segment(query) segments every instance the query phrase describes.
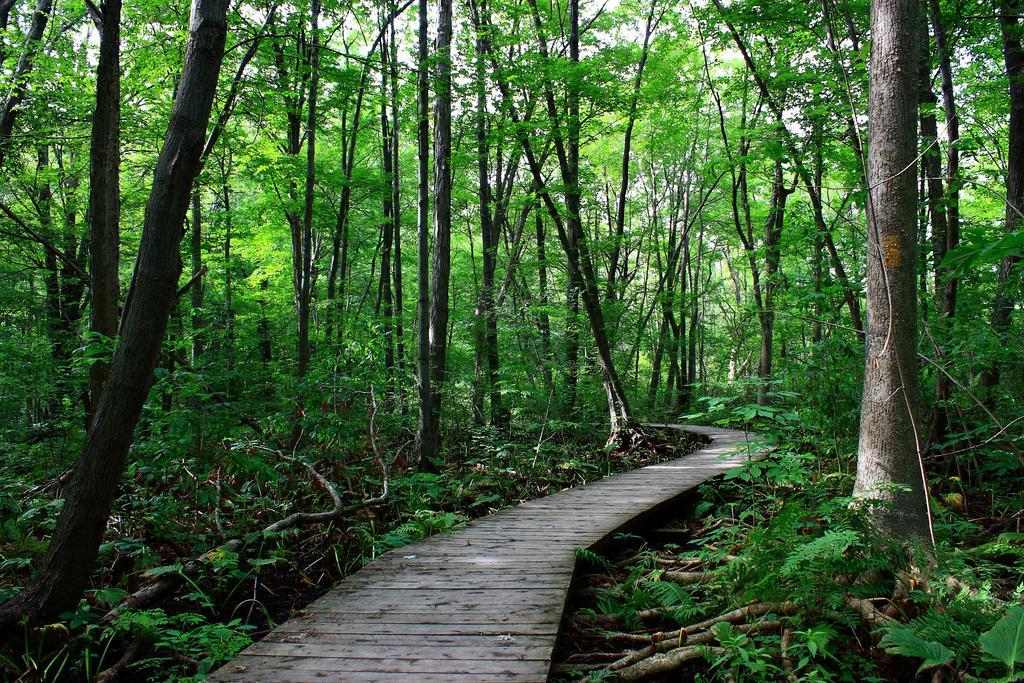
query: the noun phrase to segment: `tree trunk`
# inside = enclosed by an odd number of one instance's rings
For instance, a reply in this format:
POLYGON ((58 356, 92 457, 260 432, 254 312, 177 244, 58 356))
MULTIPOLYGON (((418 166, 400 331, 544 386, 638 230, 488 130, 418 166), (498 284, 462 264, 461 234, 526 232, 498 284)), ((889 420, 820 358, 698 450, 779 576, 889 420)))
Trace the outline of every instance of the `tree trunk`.
POLYGON ((304 208, 299 245, 299 265, 297 295, 297 362, 296 373, 299 378, 303 378, 308 370, 311 353, 309 333, 312 286, 312 255, 314 195, 316 179, 315 159, 316 155, 317 103, 319 84, 319 23, 320 0, 312 0, 310 12, 311 22, 310 37, 312 41, 309 58, 310 80, 307 110, 306 135, 307 154, 305 179, 304 208))
POLYGON ((535 212, 535 225, 538 267, 538 293, 540 308, 538 315, 538 325, 540 333, 542 364, 542 371, 546 384, 549 388, 553 386, 553 378, 551 368, 552 357, 551 352, 551 334, 549 314, 547 308, 549 304, 548 293, 547 263, 545 245, 546 238, 542 213, 538 208, 535 212))
POLYGON ((868 178, 869 188, 866 292, 868 317, 865 368, 855 495, 884 503, 870 508, 878 527, 897 538, 925 541, 931 538, 929 512, 918 436, 921 429, 917 365, 916 240, 916 179, 912 171, 916 155, 918 71, 918 0, 873 0, 871 14, 872 48, 870 70, 868 178))
MULTIPOLYGON (((119 318, 119 235, 120 205, 119 182, 120 156, 120 28, 121 0, 107 0, 103 5, 104 20, 102 24, 99 60, 97 68, 96 102, 91 136, 90 179, 88 218, 90 229, 90 333, 113 339, 117 334, 119 318)), ((87 420, 91 421, 110 371, 109 363, 101 361, 90 365, 90 400, 87 420)))
MULTIPOLYGON (((498 345, 497 312, 495 301, 495 280, 498 244, 498 231, 500 227, 492 210, 488 143, 487 138, 487 115, 486 80, 484 67, 485 55, 480 35, 476 39, 476 94, 477 100, 476 133, 478 152, 479 209, 480 215, 483 251, 482 281, 479 310, 483 318, 482 333, 478 339, 487 369, 486 375, 490 404, 491 424, 499 428, 508 427, 509 415, 503 404, 499 383, 500 366, 498 345)), ((487 13, 486 0, 481 1, 481 11, 487 13)), ((497 180, 500 186, 501 179, 500 174, 497 180)))
MULTIPOLYGON (((398 53, 395 21, 393 17, 390 23, 390 50, 389 69, 391 92, 391 136, 392 168, 391 182, 393 223, 394 227, 393 234, 394 249, 393 254, 394 310, 397 366, 399 377, 397 387, 400 410, 405 415, 407 405, 404 385, 405 377, 404 306, 401 243, 401 207, 400 174, 399 119, 398 53)), ((397 10, 397 3, 391 2, 392 17, 397 10)))
POLYGON ((201 153, 223 56, 226 33, 226 0, 194 0, 190 31, 179 83, 164 143, 155 167, 153 185, 146 208, 139 253, 125 305, 121 338, 113 356, 107 390, 101 394, 92 425, 74 471, 54 533, 33 585, 0 608, 0 624, 25 615, 33 623, 47 622, 76 606, 91 573, 136 427, 149 391, 182 266, 179 252, 183 225, 201 153))
POLYGON ((193 192, 192 199, 191 242, 191 271, 193 280, 190 289, 190 295, 192 310, 192 336, 191 361, 194 367, 198 363, 203 352, 204 346, 202 337, 204 324, 202 309, 204 292, 203 279, 202 248, 202 215, 201 192, 197 186, 193 192))
POLYGON ((452 89, 451 66, 452 0, 438 0, 438 26, 436 40, 434 82, 436 86, 434 97, 434 181, 433 242, 431 255, 430 326, 429 333, 432 399, 431 397, 431 434, 435 440, 434 452, 439 453, 439 442, 442 395, 446 374, 449 316, 450 251, 451 233, 451 103, 452 89))
POLYGON ((42 40, 52 10, 53 0, 38 0, 34 11, 20 59, 10 82, 10 91, 0 110, 0 167, 4 162, 16 120, 21 110, 20 106, 24 100, 28 85, 28 76, 33 67, 35 59, 42 46, 42 40))
POLYGON ((632 136, 636 118, 639 99, 645 67, 648 59, 650 41, 660 17, 655 17, 657 0, 652 0, 645 27, 643 43, 635 77, 627 117, 627 123, 624 136, 621 166, 621 177, 616 209, 612 251, 607 283, 607 296, 610 300, 615 298, 616 294, 615 286, 625 225, 625 211, 628 192, 632 136))
MULTIPOLYGON (((1003 0, 1000 5, 1000 21, 1002 33, 1004 60, 1009 86, 1010 111, 1009 116, 1005 220, 1005 231, 1009 234, 1021 230, 1024 223, 1020 213, 1024 210, 1024 49, 1022 49, 1020 16, 1024 10, 1019 0, 1003 0)), ((993 331, 1000 341, 1005 340, 1010 330, 1012 313, 1015 303, 1007 291, 1021 260, 1020 256, 1006 256, 1000 263, 995 301, 990 321, 993 331)), ((988 392, 987 401, 994 403, 993 391, 1000 383, 1000 368, 998 362, 993 362, 981 375, 979 383, 988 392)))
POLYGON ((229 179, 227 170, 230 166, 230 160, 227 165, 221 160, 221 216, 225 232, 224 243, 225 330, 228 379, 228 394, 229 398, 233 396, 236 383, 235 371, 236 367, 235 350, 235 313, 233 299, 234 294, 233 285, 234 267, 231 250, 232 246, 232 230, 233 226, 231 208, 229 179))
POLYGON ((394 219, 394 196, 391 182, 393 161, 391 129, 387 105, 388 62, 389 56, 386 46, 381 49, 381 101, 380 114, 381 118, 382 160, 383 174, 386 185, 382 194, 383 222, 381 226, 382 238, 380 259, 381 263, 379 282, 378 308, 382 314, 384 353, 384 365, 387 383, 386 402, 390 402, 394 393, 394 370, 393 307, 392 252, 395 228, 394 219))
POLYGON ((430 180, 429 157, 430 146, 429 127, 429 69, 427 0, 420 0, 418 14, 417 128, 418 174, 417 222, 418 248, 417 267, 418 281, 417 314, 418 345, 417 356, 417 372, 419 384, 419 423, 418 430, 419 454, 420 469, 435 470, 438 455, 438 439, 433 420, 433 397, 430 361, 430 332, 431 328, 429 260, 430 254, 430 201, 429 188, 430 180))

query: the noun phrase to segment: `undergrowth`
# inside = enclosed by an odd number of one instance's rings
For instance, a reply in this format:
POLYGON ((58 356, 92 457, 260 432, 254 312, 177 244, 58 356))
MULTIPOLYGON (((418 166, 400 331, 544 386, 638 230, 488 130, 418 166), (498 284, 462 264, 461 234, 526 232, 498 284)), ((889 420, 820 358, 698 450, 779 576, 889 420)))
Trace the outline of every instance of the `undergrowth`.
POLYGON ((775 446, 770 456, 727 472, 722 479, 701 486, 693 509, 674 523, 675 531, 659 530, 648 538, 626 537, 606 556, 580 555, 587 570, 573 599, 575 606, 555 670, 563 680, 829 681, 1016 680, 1024 677, 1024 534, 1019 531, 1021 516, 1019 478, 1004 475, 1008 454, 996 448, 978 453, 973 471, 945 473, 932 465, 930 481, 937 543, 934 549, 903 547, 871 527, 864 502, 853 499, 853 453, 836 451, 801 424, 797 413, 723 401, 699 417, 759 431, 775 446))
MULTIPOLYGON (((449 432, 444 466, 437 472, 416 472, 406 460, 411 446, 396 428, 382 438, 384 450, 394 459, 387 505, 364 509, 337 523, 263 534, 261 528, 296 511, 330 510, 330 499, 303 467, 255 445, 259 436, 269 440, 275 426, 255 434, 199 444, 182 440, 183 426, 155 426, 137 448, 103 544, 91 588, 75 611, 43 629, 44 638, 25 632, 0 651, 0 669, 13 679, 23 675, 41 681, 92 680, 130 654, 131 662, 120 672, 135 680, 199 680, 330 587, 333 583, 380 554, 434 534, 453 531, 472 518, 518 502, 686 452, 695 441, 680 437, 660 452, 608 453, 596 439, 598 432, 570 423, 549 423, 511 439, 487 427, 449 432), (123 609, 111 620, 111 612, 130 592, 168 575, 178 575, 183 585, 169 599, 145 609, 123 609), (186 573, 186 562, 202 555, 202 572, 186 573), (239 552, 221 546, 233 537, 247 542, 239 552)), ((39 487, 38 450, 22 448, 12 460, 0 485, 0 601, 15 594, 30 578, 61 507, 58 488, 39 487)), ((341 437, 339 430, 310 431, 297 457, 314 464, 346 500, 355 501, 379 494, 383 482, 367 437, 341 437)))

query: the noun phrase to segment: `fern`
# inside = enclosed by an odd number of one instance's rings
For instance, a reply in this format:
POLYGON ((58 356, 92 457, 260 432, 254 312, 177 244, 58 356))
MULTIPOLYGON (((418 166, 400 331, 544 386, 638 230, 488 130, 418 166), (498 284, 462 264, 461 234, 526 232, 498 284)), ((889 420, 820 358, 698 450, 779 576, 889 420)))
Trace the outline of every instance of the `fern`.
POLYGON ((954 652, 957 663, 964 663, 975 649, 978 635, 974 629, 951 616, 948 612, 939 612, 931 608, 906 624, 905 628, 913 633, 922 640, 931 641, 944 645, 954 652))
POLYGON ((923 639, 907 627, 899 626, 887 630, 880 643, 889 653, 902 655, 923 660, 917 671, 918 674, 926 670, 946 665, 954 659, 954 652, 940 643, 923 639))
POLYGON ((683 586, 671 582, 657 581, 645 583, 644 588, 660 607, 676 607, 693 603, 692 598, 683 586))
POLYGON ((856 532, 849 530, 829 531, 822 536, 799 546, 789 553, 781 569, 783 576, 793 577, 804 569, 815 569, 823 564, 828 565, 842 558, 848 549, 858 545, 860 538, 856 532))
POLYGON ((574 551, 574 556, 586 564, 593 566, 601 567, 607 569, 612 567, 611 563, 605 558, 599 554, 587 548, 577 547, 574 551))

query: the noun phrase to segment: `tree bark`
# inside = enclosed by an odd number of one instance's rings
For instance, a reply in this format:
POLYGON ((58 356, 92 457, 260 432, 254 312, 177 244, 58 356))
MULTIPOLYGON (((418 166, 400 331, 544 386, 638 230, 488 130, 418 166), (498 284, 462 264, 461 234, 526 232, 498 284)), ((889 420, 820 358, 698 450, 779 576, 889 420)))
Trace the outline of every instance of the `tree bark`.
MULTIPOLYGON (((104 18, 101 29, 101 38, 91 142, 88 220, 90 228, 90 333, 113 339, 117 334, 119 319, 119 232, 120 210, 119 178, 120 160, 120 28, 121 0, 108 0, 102 5, 104 18)), ((99 361, 91 365, 89 373, 90 398, 86 421, 91 420, 110 372, 109 362, 99 361)))
POLYGON ((870 508, 874 520, 883 531, 898 539, 925 541, 931 539, 930 520, 919 442, 920 419, 917 363, 916 216, 916 181, 915 174, 918 78, 919 0, 873 0, 871 10, 872 49, 870 67, 868 177, 867 305, 868 319, 855 496, 882 502, 870 508))
POLYGON ((434 177, 433 242, 431 255, 430 326, 429 330, 431 378, 431 434, 435 441, 434 454, 439 452, 440 427, 443 387, 446 377, 449 313, 450 254, 451 232, 451 134, 452 130, 451 111, 452 83, 451 68, 452 0, 438 0, 438 22, 434 59, 434 177))
POLYGON ((420 0, 418 11, 417 129, 418 178, 417 217, 418 254, 417 259, 418 286, 417 305, 417 327, 418 335, 417 360, 419 419, 417 439, 419 447, 419 468, 427 470, 437 469, 435 462, 438 456, 438 440, 433 419, 433 397, 430 358, 431 345, 430 340, 431 321, 430 302, 430 197, 429 190, 430 178, 429 159, 430 153, 429 68, 427 0, 420 0))
POLYGON ((317 103, 319 85, 319 24, 320 0, 312 0, 310 12, 310 37, 312 41, 309 58, 310 77, 306 127, 306 140, 307 150, 304 201, 304 208, 299 245, 300 255, 297 295, 297 376, 301 378, 307 373, 311 355, 310 338, 310 316, 312 289, 313 212, 316 177, 316 153, 317 103))
POLYGON ((225 0, 194 0, 190 30, 182 70, 164 143, 155 167, 153 185, 146 207, 139 253, 126 302, 119 343, 113 357, 107 389, 101 395, 92 425, 74 471, 53 536, 33 584, 0 608, 0 624, 25 616, 32 623, 46 622, 75 607, 87 583, 123 471, 132 438, 150 387, 182 267, 179 250, 184 222, 203 144, 224 52, 227 4, 225 0))

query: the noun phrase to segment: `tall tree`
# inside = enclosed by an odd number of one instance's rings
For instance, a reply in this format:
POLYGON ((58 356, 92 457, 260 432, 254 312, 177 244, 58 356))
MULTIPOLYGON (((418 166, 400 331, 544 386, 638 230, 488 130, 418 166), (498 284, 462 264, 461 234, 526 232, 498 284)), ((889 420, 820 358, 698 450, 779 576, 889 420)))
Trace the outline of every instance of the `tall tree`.
MULTIPOLYGON (((90 332, 112 339, 117 335, 119 312, 120 157, 120 42, 121 0, 107 0, 102 6, 100 49, 91 142, 89 205, 88 209, 90 266, 90 332)), ((95 409, 109 374, 109 363, 99 360, 90 366, 89 417, 95 409)))
MULTIPOLYGON (((434 59, 434 151, 433 238, 431 257, 430 322, 429 336, 432 399, 430 416, 431 426, 430 433, 436 442, 439 438, 442 394, 446 375, 449 313, 449 291, 451 260, 451 214, 452 74, 451 48, 452 28, 452 0, 438 0, 438 22, 434 59)), ((436 445, 431 449, 436 453, 438 449, 436 445)))
POLYGON ((146 207, 142 237, 106 389, 100 396, 93 421, 73 474, 55 530, 34 582, 17 597, 0 606, 0 625, 24 616, 32 623, 45 621, 75 607, 87 583, 122 474, 133 435, 149 390, 182 268, 179 252, 183 225, 199 163, 223 57, 226 34, 226 0, 195 0, 181 74, 164 142, 154 170, 153 184, 146 207))
POLYGON ((915 174, 919 43, 919 0, 873 0, 871 6, 872 46, 870 64, 868 179, 867 308, 865 363, 855 495, 884 502, 871 508, 877 525, 896 538, 930 540, 930 519, 919 440, 921 428, 917 360, 917 295, 915 273, 917 259, 915 174))
POLYGON ((42 45, 42 41, 53 7, 53 0, 38 0, 33 13, 21 56, 9 83, 9 91, 6 98, 0 106, 0 166, 4 162, 15 124, 28 88, 28 78, 42 45))
MULTIPOLYGON (((999 5, 999 13, 1005 69, 1009 85, 1009 115, 1005 213, 1005 230, 1008 234, 1019 231, 1024 223, 1024 145, 1024 51, 1021 34, 1023 24, 1020 20, 1024 7, 1019 0, 1002 0, 999 5)), ((1005 339, 1010 329, 1014 300, 1009 289, 1021 261, 1020 255, 1007 255, 1000 262, 996 295, 991 317, 991 328, 1000 340, 1005 339)), ((991 391, 1000 384, 1000 365, 994 361, 982 374, 979 383, 991 392, 987 399, 992 403, 991 391)))
POLYGON ((417 265, 418 283, 417 306, 417 362, 419 423, 417 435, 420 467, 433 469, 439 446, 434 420, 430 344, 431 315, 430 298, 430 200, 429 187, 430 181, 429 158, 430 143, 429 130, 429 69, 427 0, 420 0, 418 10, 417 129, 418 184, 417 193, 417 265))
POLYGON ((309 54, 309 95, 307 107, 306 134, 307 155, 305 173, 304 209, 298 246, 299 254, 298 265, 297 312, 298 316, 297 325, 298 340, 297 375, 302 378, 307 372, 310 359, 310 320, 313 283, 313 238, 314 200, 316 180, 316 150, 317 102, 319 87, 319 51, 320 32, 319 28, 320 0, 312 0, 310 9, 309 54))

